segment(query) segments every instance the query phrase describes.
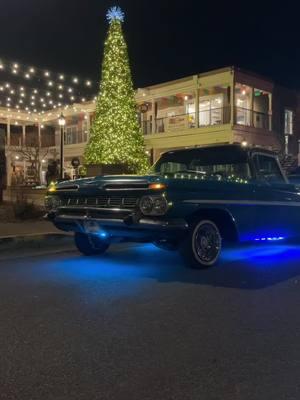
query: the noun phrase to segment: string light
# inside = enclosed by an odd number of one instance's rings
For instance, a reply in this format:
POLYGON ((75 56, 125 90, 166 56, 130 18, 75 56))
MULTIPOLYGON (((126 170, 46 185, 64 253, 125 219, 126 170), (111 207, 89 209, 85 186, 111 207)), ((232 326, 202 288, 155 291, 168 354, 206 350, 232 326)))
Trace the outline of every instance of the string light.
MULTIPOLYGON (((37 100, 32 94, 42 94, 50 100, 52 100, 52 105, 60 107, 67 107, 78 98, 83 102, 93 98, 92 93, 86 97, 87 91, 93 84, 91 80, 80 79, 76 76, 71 77, 64 74, 54 73, 48 70, 43 70, 38 68, 25 66, 21 64, 0 60, 0 72, 5 70, 13 75, 21 74, 19 78, 29 80, 33 78, 32 74, 36 74, 37 83, 39 86, 39 90, 36 88, 30 88, 28 84, 21 86, 16 82, 12 83, 12 88, 10 83, 3 83, 0 87, 0 105, 1 105, 1 96, 6 95, 11 95, 6 105, 10 108, 14 108, 19 111, 20 107, 28 112, 32 111, 31 106, 37 101, 38 105, 34 112, 44 111, 49 103, 45 104, 44 96, 37 100), (60 84, 63 81, 76 83, 76 87, 75 91, 71 86, 60 84), (46 86, 54 88, 53 92, 46 91, 46 86), (63 91, 70 94, 70 96, 66 98, 64 95, 63 91), (56 79, 46 80, 46 78, 57 76, 56 79), (60 99, 59 103, 55 104, 54 99, 60 99), (80 94, 85 96, 80 98, 80 94), (28 100, 26 101, 26 96, 28 100)), ((5 102, 5 98, 2 102, 3 105, 5 102)))

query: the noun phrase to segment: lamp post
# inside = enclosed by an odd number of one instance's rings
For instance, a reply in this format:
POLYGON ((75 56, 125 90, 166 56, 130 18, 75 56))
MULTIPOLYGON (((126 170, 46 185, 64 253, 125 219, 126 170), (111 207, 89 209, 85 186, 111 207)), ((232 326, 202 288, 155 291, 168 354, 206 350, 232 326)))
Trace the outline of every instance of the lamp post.
POLYGON ((60 147, 60 179, 64 179, 64 129, 66 122, 66 121, 64 116, 62 112, 61 114, 58 121, 61 131, 61 135, 60 140, 61 138, 60 147))

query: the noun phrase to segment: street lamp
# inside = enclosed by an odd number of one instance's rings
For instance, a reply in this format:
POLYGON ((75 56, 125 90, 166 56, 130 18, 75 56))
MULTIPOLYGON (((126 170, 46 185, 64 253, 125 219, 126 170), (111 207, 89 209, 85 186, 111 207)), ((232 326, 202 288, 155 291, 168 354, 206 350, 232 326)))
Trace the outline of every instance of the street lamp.
POLYGON ((60 179, 64 179, 64 129, 66 122, 66 121, 64 116, 62 112, 58 120, 59 125, 61 129, 61 133, 60 152, 60 179))

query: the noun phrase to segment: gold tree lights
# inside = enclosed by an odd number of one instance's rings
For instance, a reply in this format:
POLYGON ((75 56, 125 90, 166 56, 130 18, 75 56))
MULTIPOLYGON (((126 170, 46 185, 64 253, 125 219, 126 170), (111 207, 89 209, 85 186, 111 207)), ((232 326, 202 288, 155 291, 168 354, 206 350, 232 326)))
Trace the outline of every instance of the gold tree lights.
POLYGON ((113 7, 108 11, 107 16, 110 25, 104 48, 104 53, 100 86, 100 91, 96 103, 95 117, 91 128, 90 139, 85 151, 85 160, 87 164, 104 164, 117 165, 121 164, 125 166, 132 172, 137 173, 145 172, 148 167, 148 159, 145 153, 144 143, 142 133, 138 122, 137 113, 126 42, 125 42, 122 30, 122 23, 124 19, 124 15, 119 7, 113 7))

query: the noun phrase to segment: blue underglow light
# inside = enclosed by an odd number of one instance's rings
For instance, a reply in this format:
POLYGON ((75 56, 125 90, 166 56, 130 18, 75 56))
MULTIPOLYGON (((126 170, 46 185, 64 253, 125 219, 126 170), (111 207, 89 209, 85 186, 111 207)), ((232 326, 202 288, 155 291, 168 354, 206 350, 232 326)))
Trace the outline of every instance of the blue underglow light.
POLYGON ((261 237, 253 239, 256 241, 280 241, 285 239, 285 237, 281 236, 277 236, 279 237, 261 237))

